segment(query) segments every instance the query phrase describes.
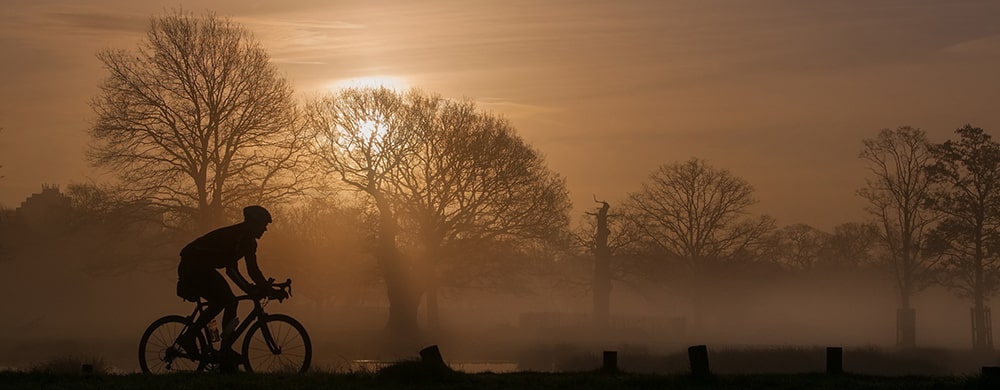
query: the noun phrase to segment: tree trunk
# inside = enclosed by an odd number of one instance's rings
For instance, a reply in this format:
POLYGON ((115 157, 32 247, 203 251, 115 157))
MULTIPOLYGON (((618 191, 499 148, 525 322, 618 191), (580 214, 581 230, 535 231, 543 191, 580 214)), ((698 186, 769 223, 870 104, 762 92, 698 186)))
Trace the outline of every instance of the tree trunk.
POLYGON ((390 305, 389 312, 388 328, 395 334, 403 336, 409 336, 417 329, 415 295, 404 268, 401 263, 395 247, 382 242, 379 249, 378 262, 383 274, 386 284, 388 300, 390 305))
POLYGON ((610 250, 608 246, 608 239, 610 232, 607 221, 607 214, 609 207, 608 202, 601 202, 603 204, 596 215, 597 217, 597 231, 595 237, 595 260, 594 281, 593 312, 595 325, 600 328, 604 328, 608 326, 610 318, 610 298, 612 286, 611 282, 610 259, 610 250))
POLYGON ((974 304, 971 315, 972 319, 973 343, 973 350, 979 352, 993 352, 991 321, 991 313, 989 308, 985 306, 985 301, 983 297, 976 295, 974 304))
POLYGON ((403 263, 396 246, 397 227, 392 210, 387 199, 381 196, 375 195, 376 203, 380 213, 379 222, 379 234, 377 241, 376 257, 386 283, 387 295, 389 302, 389 317, 386 326, 391 338, 390 342, 395 345, 402 345, 408 341, 412 342, 417 336, 419 332, 417 321, 417 307, 419 303, 419 296, 410 274, 403 263))
POLYGON ((901 306, 901 307, 897 309, 897 337, 896 341, 897 347, 908 349, 915 348, 916 322, 916 313, 915 309, 901 306))
POLYGON ((440 314, 438 300, 438 290, 436 280, 430 282, 426 289, 426 293, 425 297, 426 301, 427 321, 427 329, 435 332, 440 330, 440 314))
POLYGON ((598 257, 595 269, 594 294, 594 315, 595 325, 599 327, 605 327, 609 325, 610 319, 610 296, 612 287, 610 279, 608 276, 609 272, 608 259, 598 257))
POLYGON ((991 321, 991 314, 989 308, 985 306, 986 298, 985 266, 984 263, 985 252, 984 247, 982 215, 979 215, 977 219, 977 234, 975 238, 974 279, 974 306, 972 312, 973 350, 979 352, 989 352, 993 351, 991 321))
POLYGON ((423 239, 427 251, 424 256, 418 273, 420 283, 425 294, 426 310, 427 329, 433 331, 439 331, 441 326, 439 299, 439 288, 441 281, 439 266, 441 264, 444 254, 442 246, 444 239, 442 235, 434 233, 429 233, 423 239))
POLYGON ((909 288, 905 284, 901 289, 901 299, 899 308, 897 309, 896 336, 896 346, 902 348, 914 348, 916 339, 916 311, 911 306, 909 288))

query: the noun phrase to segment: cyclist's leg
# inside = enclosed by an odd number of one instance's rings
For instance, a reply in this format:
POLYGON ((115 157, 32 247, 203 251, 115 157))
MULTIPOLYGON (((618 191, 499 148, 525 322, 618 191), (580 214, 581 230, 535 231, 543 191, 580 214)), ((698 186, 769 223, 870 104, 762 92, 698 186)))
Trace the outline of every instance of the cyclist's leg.
MULTIPOLYGON (((220 273, 213 271, 211 282, 206 284, 204 292, 204 296, 209 303, 213 315, 208 317, 208 321, 224 309, 222 321, 219 326, 224 329, 236 317, 237 311, 237 300, 231 289, 225 279, 220 273)), ((226 340, 232 337, 224 332, 222 335, 221 348, 223 351, 232 344, 232 340, 226 340)))
MULTIPOLYGON (((223 276, 217 272, 213 272, 212 282, 206 285, 205 298, 210 304, 213 316, 224 310, 221 326, 224 330, 229 323, 235 319, 237 312, 237 300, 231 289, 223 276)), ((219 350, 220 354, 220 368, 224 371, 236 371, 236 366, 239 360, 238 355, 232 350, 231 346, 234 340, 230 332, 223 332, 221 343, 219 350)))
POLYGON ((179 277, 187 280, 189 284, 199 297, 205 298, 208 304, 205 309, 185 332, 179 336, 178 342, 183 349, 190 354, 196 354, 198 353, 195 341, 197 334, 216 316, 225 308, 220 303, 213 300, 214 295, 212 291, 218 287, 214 286, 220 281, 225 284, 225 280, 213 268, 197 267, 184 267, 184 260, 179 268, 179 277))

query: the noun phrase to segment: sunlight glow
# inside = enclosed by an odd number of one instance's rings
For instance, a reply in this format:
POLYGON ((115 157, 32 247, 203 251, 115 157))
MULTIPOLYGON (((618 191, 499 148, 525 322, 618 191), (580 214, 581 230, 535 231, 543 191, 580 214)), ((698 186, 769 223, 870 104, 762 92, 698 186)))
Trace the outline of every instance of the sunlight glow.
POLYGON ((359 123, 358 129, 363 138, 367 140, 375 140, 382 136, 386 130, 386 126, 378 121, 374 120, 365 120, 359 123))
POLYGON ((384 87, 396 91, 403 91, 409 88, 405 80, 401 77, 381 75, 375 75, 373 76, 368 76, 337 80, 330 84, 328 89, 333 90, 348 88, 371 88, 384 87))

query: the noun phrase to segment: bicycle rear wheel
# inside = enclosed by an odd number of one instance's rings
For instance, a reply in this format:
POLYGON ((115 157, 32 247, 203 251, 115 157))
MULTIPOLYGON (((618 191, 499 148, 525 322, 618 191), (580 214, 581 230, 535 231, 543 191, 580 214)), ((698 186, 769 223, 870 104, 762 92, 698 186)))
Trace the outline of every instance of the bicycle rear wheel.
MULTIPOLYGON (((174 372, 190 372, 199 370, 199 361, 191 358, 177 345, 176 341, 181 332, 192 324, 187 318, 176 315, 169 315, 156 320, 146 329, 139 343, 138 355, 140 367, 143 373, 160 374, 174 372)), ((207 343, 202 333, 198 331, 197 342, 200 349, 204 350, 207 343)))
POLYGON ((267 315, 265 319, 259 320, 250 327, 243 342, 242 352, 244 356, 246 371, 260 373, 287 373, 306 372, 310 366, 312 350, 311 341, 304 327, 296 320, 286 315, 267 315))

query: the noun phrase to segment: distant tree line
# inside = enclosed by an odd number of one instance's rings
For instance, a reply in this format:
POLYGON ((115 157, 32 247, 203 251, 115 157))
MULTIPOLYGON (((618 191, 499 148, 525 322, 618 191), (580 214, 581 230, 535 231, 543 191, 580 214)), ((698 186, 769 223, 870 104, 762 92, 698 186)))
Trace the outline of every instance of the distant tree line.
POLYGON ((292 88, 251 33, 229 19, 178 11, 152 17, 147 35, 136 50, 108 49, 97 55, 108 74, 92 104, 95 113, 89 161, 115 176, 114 182, 71 186, 70 195, 85 221, 102 225, 93 249, 106 252, 100 270, 132 270, 154 263, 169 267, 175 252, 187 239, 237 219, 240 207, 258 203, 275 210, 275 227, 267 237, 284 252, 271 253, 286 270, 297 270, 305 293, 321 305, 366 300, 362 287, 383 287, 389 306, 388 329, 403 343, 419 338, 418 309, 424 304, 429 329, 440 327, 439 296, 446 290, 530 291, 537 277, 576 279, 594 294, 595 321, 606 323, 615 286, 628 286, 638 291, 689 282, 695 298, 720 275, 735 269, 790 274, 842 271, 887 272, 894 276, 899 298, 897 344, 915 346, 916 317, 911 298, 929 285, 944 285, 971 299, 976 348, 992 348, 987 302, 1000 285, 1000 148, 982 129, 966 126, 956 131, 957 139, 931 144, 922 130, 908 127, 885 129, 864 142, 860 156, 867 164, 869 181, 857 194, 868 201, 870 220, 844 223, 827 232, 802 224, 779 225, 767 215, 751 215, 755 189, 746 180, 697 158, 661 165, 618 205, 604 201, 575 228, 570 226, 571 205, 564 180, 547 166, 541 153, 519 136, 511 123, 468 100, 453 100, 420 90, 396 91, 383 88, 349 88, 297 102, 292 88), (134 235, 136 226, 147 227, 131 247, 99 244, 134 235), (590 273, 574 273, 585 264, 595 264, 590 273), (147 248, 162 248, 149 257, 147 248))
MULTIPOLYGON (((911 301, 914 294, 932 285, 942 285, 972 301, 971 316, 975 350, 992 350, 991 319, 987 303, 1000 287, 1000 145, 981 129, 967 125, 955 131, 956 138, 935 145, 927 140, 925 131, 907 126, 882 130, 873 138, 864 140, 860 157, 867 162, 868 182, 857 194, 867 200, 871 221, 843 223, 828 233, 800 223, 777 228, 769 217, 749 217, 745 210, 754 203, 750 184, 698 159, 661 166, 617 208, 610 234, 616 272, 608 277, 623 281, 648 278, 670 273, 704 277, 737 264, 767 265, 805 272, 866 267, 891 273, 898 292, 897 344, 903 347, 916 346, 916 313, 911 301)), ((584 237, 594 231, 591 224, 578 233, 584 237)), ((584 239, 585 246, 595 241, 584 239)))

